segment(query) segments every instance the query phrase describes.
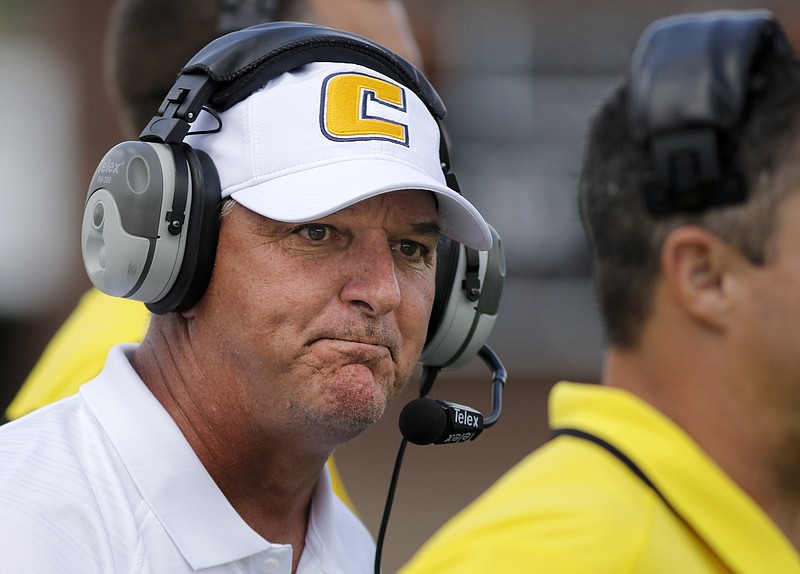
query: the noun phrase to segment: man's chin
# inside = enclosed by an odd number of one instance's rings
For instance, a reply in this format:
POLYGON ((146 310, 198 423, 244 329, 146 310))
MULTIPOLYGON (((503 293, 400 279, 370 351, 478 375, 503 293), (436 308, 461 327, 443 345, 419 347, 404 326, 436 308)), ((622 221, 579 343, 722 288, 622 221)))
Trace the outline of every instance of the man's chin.
POLYGON ((344 444, 356 438, 379 420, 385 409, 380 407, 369 410, 354 411, 356 410, 338 409, 321 413, 315 413, 307 419, 314 433, 318 433, 321 441, 330 443, 332 447, 344 444))
POLYGON ((389 396, 393 394, 393 378, 382 377, 378 379, 370 369, 363 365, 347 365, 337 370, 336 374, 319 377, 317 383, 309 386, 302 399, 299 395, 294 402, 300 415, 298 419, 305 429, 305 433, 319 434, 319 439, 340 443, 344 443, 356 437, 379 419, 385 410, 388 403, 389 396))

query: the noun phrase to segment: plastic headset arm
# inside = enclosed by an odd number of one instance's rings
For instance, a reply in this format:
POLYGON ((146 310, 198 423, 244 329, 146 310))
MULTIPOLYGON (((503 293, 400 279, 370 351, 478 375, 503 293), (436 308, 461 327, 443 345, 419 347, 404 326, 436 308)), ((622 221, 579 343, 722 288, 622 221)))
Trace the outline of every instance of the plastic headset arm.
POLYGON ((205 74, 182 74, 169 92, 160 106, 158 114, 152 118, 140 135, 140 140, 145 141, 163 143, 180 143, 189 131, 190 125, 196 118, 214 87, 214 81, 205 74))

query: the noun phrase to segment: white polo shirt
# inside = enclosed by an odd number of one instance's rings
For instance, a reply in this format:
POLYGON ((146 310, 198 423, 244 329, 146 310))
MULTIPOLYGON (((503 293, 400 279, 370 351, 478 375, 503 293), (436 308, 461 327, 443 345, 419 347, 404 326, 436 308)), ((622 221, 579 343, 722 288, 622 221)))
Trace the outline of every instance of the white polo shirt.
MULTIPOLYGON (((253 531, 229 504, 171 418, 133 370, 127 358, 136 345, 122 345, 111 350, 102 374, 81 387, 79 393, 0 427, 0 571, 4 574, 106 574, 117 573, 178 574, 187 572, 281 574, 291 573, 292 551, 289 545, 272 544, 253 531)), ((373 572, 375 545, 367 529, 333 492, 327 466, 314 492, 310 521, 298 574, 364 574, 373 572)))

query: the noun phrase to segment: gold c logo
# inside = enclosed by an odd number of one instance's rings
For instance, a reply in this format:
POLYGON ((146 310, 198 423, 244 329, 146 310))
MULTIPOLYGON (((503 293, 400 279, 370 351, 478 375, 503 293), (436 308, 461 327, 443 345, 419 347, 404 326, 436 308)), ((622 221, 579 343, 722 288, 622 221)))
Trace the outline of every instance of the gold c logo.
POLYGON ((379 115, 368 115, 368 104, 378 104, 387 107, 386 111, 394 110, 394 115, 406 113, 406 96, 404 88, 388 81, 358 73, 338 73, 330 76, 323 81, 320 120, 321 130, 326 137, 335 141, 385 140, 408 146, 408 125, 379 115))

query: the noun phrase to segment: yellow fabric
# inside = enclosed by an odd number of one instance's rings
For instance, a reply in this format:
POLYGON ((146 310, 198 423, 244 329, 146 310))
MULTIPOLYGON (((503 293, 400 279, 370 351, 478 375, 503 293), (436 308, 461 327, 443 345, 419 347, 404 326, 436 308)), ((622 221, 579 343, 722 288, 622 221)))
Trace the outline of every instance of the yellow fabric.
POLYGON ((97 376, 103 367, 108 350, 118 343, 141 341, 149 321, 149 313, 142 303, 109 296, 93 288, 83 295, 78 305, 48 344, 41 358, 34 367, 7 410, 7 418, 14 419, 46 404, 75 393, 79 385, 97 376))
MULTIPOLYGON (((76 308, 47 345, 46 349, 6 411, 6 416, 10 421, 49 403, 75 393, 80 385, 100 373, 109 349, 116 344, 141 341, 149 323, 149 311, 142 303, 106 295, 93 288, 83 295, 76 308)), ((334 492, 355 512, 354 506, 343 484, 339 473, 331 456, 329 463, 334 492)))
POLYGON ((634 461, 672 504, 680 518, 631 470, 602 447, 581 438, 561 435, 525 458, 471 505, 444 526, 399 573, 404 574, 465 574, 493 572, 514 573, 602 574, 747 573, 800 573, 800 558, 785 536, 763 512, 678 426, 627 392, 602 386, 558 383, 551 394, 550 419, 552 428, 574 428, 590 433, 614 445, 634 461))

